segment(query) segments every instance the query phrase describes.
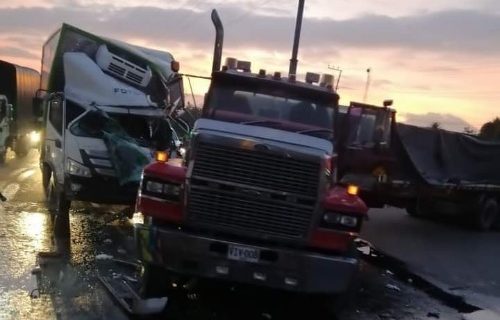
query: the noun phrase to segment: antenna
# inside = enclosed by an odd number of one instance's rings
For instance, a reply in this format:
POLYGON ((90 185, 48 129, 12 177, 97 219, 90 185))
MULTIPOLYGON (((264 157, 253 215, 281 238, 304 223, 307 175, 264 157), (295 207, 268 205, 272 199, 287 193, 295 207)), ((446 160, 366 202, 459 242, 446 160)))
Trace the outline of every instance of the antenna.
POLYGON ((371 68, 369 68, 365 71, 367 72, 367 76, 365 88, 363 97, 363 101, 365 104, 368 96, 368 91, 370 86, 371 80, 371 68))
POLYGON ((338 91, 339 84, 340 80, 343 70, 338 67, 328 65, 328 69, 336 71, 340 74, 338 75, 336 84, 335 91, 338 91))

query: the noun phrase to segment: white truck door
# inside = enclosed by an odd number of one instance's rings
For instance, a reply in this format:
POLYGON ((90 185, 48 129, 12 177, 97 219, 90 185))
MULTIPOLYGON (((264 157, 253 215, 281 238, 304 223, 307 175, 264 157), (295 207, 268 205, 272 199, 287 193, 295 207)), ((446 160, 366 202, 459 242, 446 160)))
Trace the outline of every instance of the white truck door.
POLYGON ((61 96, 57 96, 47 102, 48 110, 45 132, 44 157, 46 162, 50 164, 54 172, 57 181, 61 186, 64 182, 64 148, 63 150, 64 142, 63 130, 64 116, 64 101, 61 96))

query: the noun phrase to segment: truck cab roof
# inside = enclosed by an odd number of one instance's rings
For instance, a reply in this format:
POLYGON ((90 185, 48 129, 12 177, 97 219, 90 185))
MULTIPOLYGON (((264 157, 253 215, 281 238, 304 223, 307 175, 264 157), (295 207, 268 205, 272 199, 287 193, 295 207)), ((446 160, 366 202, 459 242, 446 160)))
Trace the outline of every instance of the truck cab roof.
POLYGON ((221 71, 217 71, 212 74, 212 80, 215 84, 228 83, 234 85, 240 85, 258 88, 270 88, 284 91, 293 90, 294 94, 315 97, 321 100, 327 100, 338 103, 339 97, 337 93, 330 88, 296 80, 290 79, 290 78, 267 74, 246 72, 235 70, 225 70, 221 71))

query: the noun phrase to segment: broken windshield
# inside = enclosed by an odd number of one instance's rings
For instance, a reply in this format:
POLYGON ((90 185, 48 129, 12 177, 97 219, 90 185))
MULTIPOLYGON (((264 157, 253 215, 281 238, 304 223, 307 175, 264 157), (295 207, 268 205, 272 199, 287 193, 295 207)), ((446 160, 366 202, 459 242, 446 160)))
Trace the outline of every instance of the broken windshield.
POLYGON ((162 118, 132 114, 112 113, 105 113, 101 111, 90 111, 70 127, 70 131, 77 136, 98 138, 102 138, 104 132, 118 134, 133 139, 139 146, 150 148, 165 149, 170 146, 172 139, 172 131, 167 121, 162 118))
POLYGON ((264 126, 329 139, 333 139, 334 108, 326 101, 320 101, 308 96, 294 95, 292 91, 288 92, 281 90, 254 91, 242 88, 227 86, 213 88, 204 114, 213 119, 234 122, 247 125, 264 126))

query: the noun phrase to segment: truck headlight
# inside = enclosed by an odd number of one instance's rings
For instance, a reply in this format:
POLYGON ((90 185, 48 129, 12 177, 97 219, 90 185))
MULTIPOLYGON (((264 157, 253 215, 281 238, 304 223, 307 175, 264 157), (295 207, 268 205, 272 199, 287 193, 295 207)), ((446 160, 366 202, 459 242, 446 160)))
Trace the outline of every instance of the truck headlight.
POLYGON ((146 191, 154 193, 163 193, 163 188, 164 184, 159 182, 149 181, 147 181, 146 186, 146 191))
POLYGON ((41 137, 39 132, 35 131, 32 131, 29 135, 30 139, 32 143, 36 143, 40 142, 41 137))
POLYGON ((148 180, 143 181, 143 188, 142 192, 147 195, 150 195, 163 198, 169 200, 179 200, 181 192, 181 185, 179 184, 164 182, 148 180))
POLYGON ((184 147, 180 147, 182 148, 179 148, 179 154, 183 157, 184 157, 186 153, 186 149, 184 147))
POLYGON ((323 226, 331 228, 336 228, 340 227, 340 229, 359 229, 360 227, 361 218, 356 216, 338 213, 330 212, 326 212, 323 216, 323 226))
POLYGON ((68 173, 72 175, 84 177, 91 177, 92 175, 90 169, 87 167, 74 160, 68 158, 66 164, 68 173))

